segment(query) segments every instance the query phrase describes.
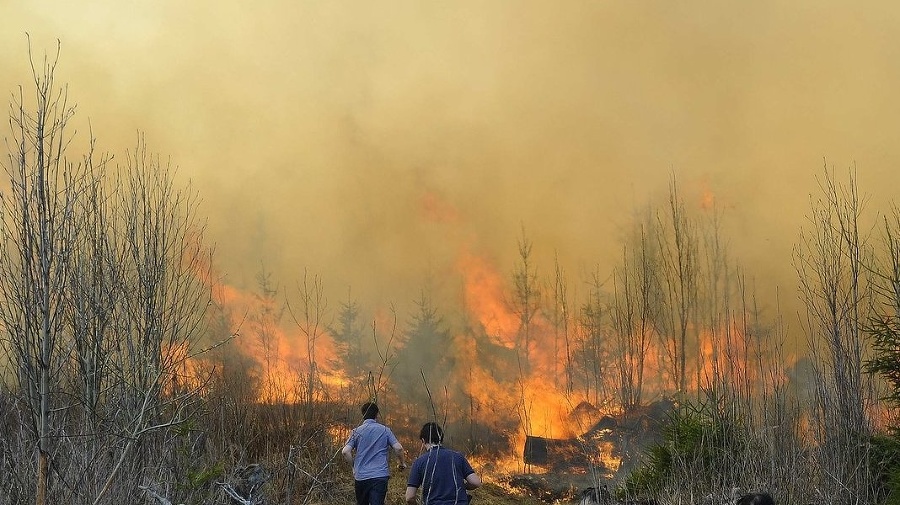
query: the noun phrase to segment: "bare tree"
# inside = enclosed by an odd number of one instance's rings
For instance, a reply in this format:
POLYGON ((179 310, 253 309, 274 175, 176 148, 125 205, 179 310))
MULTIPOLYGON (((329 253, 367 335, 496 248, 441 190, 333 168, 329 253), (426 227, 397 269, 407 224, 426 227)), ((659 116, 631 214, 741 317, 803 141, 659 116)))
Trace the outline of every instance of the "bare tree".
POLYGON ((73 238, 79 242, 73 245, 73 262, 69 278, 69 302, 66 308, 66 330, 72 337, 72 369, 68 374, 76 383, 71 387, 84 411, 86 428, 92 432, 99 432, 104 409, 103 394, 107 388, 110 372, 111 345, 114 338, 116 309, 121 281, 122 252, 116 243, 114 207, 113 202, 115 188, 109 189, 105 174, 108 158, 102 157, 97 167, 93 163, 93 157, 85 157, 86 181, 81 197, 76 201, 75 211, 79 219, 78 233, 73 238))
POLYGON ((136 147, 126 155, 125 165, 120 170, 116 227, 122 263, 115 324, 118 338, 112 348, 114 377, 109 398, 117 411, 116 432, 125 442, 119 446, 118 457, 94 500, 95 505, 108 492, 125 463, 131 460, 133 448, 147 435, 183 423, 193 415, 204 383, 189 363, 208 350, 202 341, 211 301, 210 271, 211 253, 202 243, 203 225, 197 217, 198 195, 192 190, 175 187, 171 166, 161 164, 159 157, 148 152, 143 137, 139 137, 136 147))
POLYGON ((606 370, 608 345, 605 325, 606 321, 606 310, 603 287, 603 280, 598 271, 592 275, 589 287, 587 301, 582 303, 578 321, 578 329, 579 335, 577 347, 577 361, 584 373, 584 379, 585 397, 596 404, 601 401, 601 397, 604 393, 604 381, 606 370))
POLYGON ((531 339, 533 321, 539 310, 541 293, 538 286, 537 275, 531 256, 532 244, 528 239, 523 228, 521 237, 518 243, 519 258, 520 262, 513 274, 514 292, 512 303, 513 309, 519 317, 519 337, 521 344, 523 364, 522 362, 523 373, 527 374, 530 369, 530 354, 533 343, 531 339))
POLYGON ((193 191, 176 189, 170 169, 148 154, 142 137, 115 173, 110 173, 111 157, 96 154, 92 135, 85 144, 86 153, 77 157, 68 155, 75 136, 69 125, 76 109, 69 104, 66 89, 55 84, 56 56, 38 66, 30 54, 34 95, 29 101, 20 87, 10 107, 10 135, 3 167, 9 179, 9 190, 0 196, 0 243, 3 249, 0 259, 0 345, 16 372, 15 391, 26 411, 35 458, 35 502, 102 502, 127 467, 138 471, 146 458, 136 458, 134 449, 150 434, 181 423, 189 418, 203 384, 192 364, 206 348, 201 344, 210 298, 210 252, 202 243, 203 226, 196 217, 197 196, 193 191))
POLYGON ((866 411, 869 392, 862 373, 866 343, 863 328, 872 293, 864 266, 869 260, 867 240, 859 231, 862 207, 856 186, 855 175, 851 172, 848 185, 838 185, 827 168, 820 182, 822 195, 812 202, 809 228, 803 231, 800 244, 796 247, 794 263, 799 275, 801 297, 806 309, 804 329, 817 365, 817 379, 815 395, 815 427, 823 448, 818 453, 820 464, 828 477, 826 483, 836 501, 859 500, 869 502, 865 457, 860 437, 866 437, 871 427, 866 411))
POLYGON ((385 342, 379 338, 378 324, 373 320, 372 327, 372 339, 379 361, 376 365, 377 370, 369 370, 367 379, 369 392, 369 397, 371 401, 377 401, 385 386, 389 381, 397 364, 396 340, 398 335, 398 316, 395 308, 392 304, 390 308, 391 318, 391 326, 385 342))
POLYGON ((564 380, 565 384, 564 389, 567 396, 573 392, 572 359, 572 352, 570 344, 570 322, 568 288, 564 272, 559 262, 558 254, 554 260, 553 304, 552 311, 553 316, 554 342, 553 360, 554 368, 554 384, 558 387, 559 376, 558 367, 560 360, 560 338, 562 342, 563 348, 562 355, 565 374, 564 380))
POLYGON ((286 385, 276 375, 276 362, 279 358, 278 353, 278 346, 277 329, 283 313, 283 309, 277 302, 278 289, 272 281, 271 274, 263 265, 257 276, 257 285, 258 291, 254 295, 258 308, 248 315, 249 329, 255 336, 262 351, 265 397, 270 400, 281 401, 285 400, 287 393, 286 385))
POLYGON ((695 225, 687 214, 683 201, 679 197, 676 182, 674 176, 670 185, 669 211, 665 218, 661 217, 658 238, 660 246, 663 276, 666 287, 666 312, 668 341, 666 347, 673 364, 674 379, 676 390, 683 395, 687 391, 687 350, 690 337, 689 330, 692 328, 696 312, 698 266, 697 268, 697 245, 695 225))
POLYGON ((303 402, 311 406, 316 398, 317 387, 320 385, 316 352, 317 341, 322 337, 326 328, 330 325, 330 321, 324 320, 328 313, 327 299, 324 293, 324 285, 322 279, 318 276, 311 277, 305 270, 302 282, 298 287, 297 292, 300 298, 300 310, 296 313, 289 303, 288 308, 293 320, 299 329, 305 340, 307 361, 307 373, 303 380, 306 387, 302 394, 303 402))
POLYGON ((631 247, 624 245, 622 264, 614 274, 614 291, 611 311, 617 349, 615 355, 619 377, 619 400, 626 411, 642 403, 646 357, 656 331, 656 320, 659 316, 662 295, 660 281, 658 250, 647 229, 655 224, 651 221, 638 225, 631 247))
POLYGON ((4 168, 10 180, 10 191, 2 196, 2 235, 3 253, 0 257, 0 315, 5 333, 4 346, 18 372, 18 387, 29 413, 37 463, 35 503, 43 505, 48 501, 48 481, 52 447, 54 413, 60 406, 58 392, 65 351, 61 332, 65 319, 66 288, 73 265, 73 245, 78 226, 75 203, 84 190, 84 165, 70 163, 66 158, 70 137, 68 124, 76 109, 69 102, 65 88, 57 89, 54 80, 59 50, 55 56, 38 67, 31 56, 34 92, 33 105, 27 104, 21 86, 11 106, 9 123, 12 137, 7 143, 8 156, 4 168))
MULTIPOLYGON (((697 345, 696 381, 699 386, 711 378, 703 376, 708 364, 714 374, 718 374, 723 360, 726 366, 730 365, 732 356, 723 359, 720 355, 723 345, 730 351, 730 342, 735 336, 730 323, 731 314, 730 303, 730 269, 727 246, 721 232, 721 216, 717 208, 713 208, 707 219, 701 219, 698 234, 699 249, 697 270, 702 273, 696 281, 698 294, 697 322, 705 327, 708 336, 711 356, 705 357, 704 343, 698 338, 697 345)), ((735 367, 731 366, 725 372, 733 372, 735 367)), ((741 334, 747 337, 747 331, 741 334)), ((742 365, 746 369, 746 360, 742 365)), ((743 359, 748 358, 743 352, 743 359)))

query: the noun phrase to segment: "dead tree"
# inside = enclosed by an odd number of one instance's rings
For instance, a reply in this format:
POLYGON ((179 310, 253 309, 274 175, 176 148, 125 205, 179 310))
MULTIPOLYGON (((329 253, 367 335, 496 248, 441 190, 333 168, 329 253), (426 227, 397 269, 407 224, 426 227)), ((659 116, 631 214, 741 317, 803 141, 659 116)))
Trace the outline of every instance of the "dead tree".
POLYGON ((666 288, 665 303, 668 339, 666 343, 666 348, 673 365, 674 385, 678 393, 685 394, 687 389, 687 353, 690 333, 696 313, 698 267, 697 262, 697 245, 695 224, 687 214, 684 203, 679 196, 676 182, 674 176, 670 185, 669 212, 665 217, 659 216, 658 238, 661 255, 662 273, 666 288))
POLYGON ((74 237, 78 228, 75 203, 84 190, 84 166, 67 160, 67 149, 71 140, 68 124, 76 109, 69 103, 66 88, 57 88, 54 79, 58 55, 36 67, 32 56, 33 104, 26 103, 24 90, 20 87, 12 105, 9 121, 11 134, 5 168, 10 184, 9 192, 2 195, 2 253, 0 257, 0 315, 5 333, 4 347, 17 371, 18 390, 28 410, 36 457, 36 504, 43 505, 48 502, 48 477, 51 459, 54 412, 60 408, 58 391, 65 352, 61 334, 63 324, 68 280, 73 264, 74 237))
POLYGON ((78 232, 74 238, 72 266, 68 280, 69 302, 66 307, 66 332, 72 339, 71 369, 67 374, 73 383, 70 389, 77 398, 83 410, 85 429, 96 434, 104 429, 101 425, 105 412, 104 391, 107 389, 112 365, 110 361, 112 343, 115 337, 115 314, 121 280, 122 258, 115 241, 113 196, 114 188, 110 189, 104 176, 108 158, 103 157, 95 167, 91 156, 85 159, 86 183, 74 209, 80 220, 78 232))
POLYGON ((852 172, 847 186, 838 185, 827 168, 821 182, 822 195, 812 201, 809 227, 803 231, 800 244, 796 247, 794 262, 799 276, 801 297, 806 309, 804 327, 817 367, 817 380, 815 386, 815 428, 822 449, 818 454, 819 463, 830 478, 823 485, 832 490, 835 501, 870 501, 867 471, 866 459, 861 442, 869 434, 870 426, 865 407, 871 396, 864 379, 863 364, 867 344, 863 330, 872 293, 865 266, 869 260, 867 238, 860 233, 862 204, 857 193, 855 178, 852 172))
POLYGON ((0 325, 4 334, 0 344, 16 371, 17 391, 26 410, 36 456, 35 503, 83 501, 98 503, 114 484, 133 449, 147 434, 185 421, 202 385, 188 363, 205 349, 199 344, 210 299, 209 252, 202 244, 203 227, 196 215, 196 193, 176 188, 170 171, 147 153, 142 138, 114 177, 107 172, 109 159, 94 156, 94 138, 86 142, 87 153, 75 161, 67 155, 74 136, 67 127, 74 114, 65 89, 55 85, 56 58, 36 67, 32 58, 34 98, 27 103, 22 88, 13 99, 9 121, 11 134, 4 169, 9 179, 9 190, 0 197, 0 245, 0 325), (51 497, 50 467, 66 487, 51 497), (83 426, 71 421, 78 418, 76 409, 83 411, 83 426), (79 480, 77 488, 64 480, 68 478, 79 480))
POLYGON ((619 400, 626 412, 642 403, 646 357, 656 331, 656 321, 659 316, 662 293, 660 287, 659 257, 655 242, 651 238, 654 232, 647 232, 655 224, 651 221, 638 226, 631 244, 623 248, 622 264, 614 271, 611 315, 615 337, 615 358, 618 375, 619 400))
POLYGON ((307 374, 305 378, 305 390, 301 392, 301 400, 308 406, 307 413, 310 420, 313 413, 313 408, 320 382, 316 352, 317 342, 324 334, 331 322, 326 320, 329 313, 327 296, 325 296, 323 279, 316 275, 311 277, 305 270, 302 281, 298 286, 297 293, 300 299, 299 311, 295 311, 292 306, 288 304, 289 313, 304 339, 306 350, 306 360, 307 374))

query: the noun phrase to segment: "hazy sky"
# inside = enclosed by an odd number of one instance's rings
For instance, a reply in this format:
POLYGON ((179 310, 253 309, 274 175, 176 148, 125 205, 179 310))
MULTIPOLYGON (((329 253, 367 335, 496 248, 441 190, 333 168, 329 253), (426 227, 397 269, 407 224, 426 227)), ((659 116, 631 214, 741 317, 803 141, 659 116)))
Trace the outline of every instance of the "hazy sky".
POLYGON ((611 268, 634 210, 665 193, 672 173, 692 202, 712 193, 727 214, 731 243, 752 274, 793 288, 791 253, 825 157, 841 173, 855 162, 862 190, 873 194, 873 208, 896 195, 900 152, 900 2, 777 1, 358 1, 104 0, 81 2, 7 0, 0 2, 0 89, 8 93, 29 80, 26 31, 37 55, 63 44, 57 78, 68 83, 82 135, 89 118, 100 147, 121 154, 143 130, 150 148, 170 158, 201 193, 210 238, 229 282, 248 288, 263 262, 284 285, 292 286, 306 267, 340 293, 349 285, 365 304, 405 303, 415 298, 427 275, 444 283, 461 248, 495 259, 500 270, 511 272, 523 226, 546 275, 555 250, 575 281, 585 271, 611 268))

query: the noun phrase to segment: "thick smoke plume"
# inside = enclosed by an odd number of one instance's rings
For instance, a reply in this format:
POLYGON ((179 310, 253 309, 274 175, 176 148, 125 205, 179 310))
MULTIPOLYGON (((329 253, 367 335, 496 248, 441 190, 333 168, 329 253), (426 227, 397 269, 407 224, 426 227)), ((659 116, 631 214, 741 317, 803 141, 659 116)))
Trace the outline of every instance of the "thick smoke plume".
MULTIPOLYGON (((350 294, 361 305, 368 333, 374 321, 383 336, 391 333, 393 306, 401 329, 408 326, 424 292, 447 316, 448 343, 461 360, 477 350, 453 345, 455 337, 478 325, 488 337, 503 338, 503 309, 480 321, 485 301, 470 307, 471 289, 508 289, 523 233, 532 244, 537 275, 550 280, 557 259, 569 276, 573 297, 588 293, 591 279, 611 276, 622 247, 647 204, 663 205, 673 176, 691 209, 714 206, 723 212, 723 235, 764 299, 772 301, 777 286, 789 315, 796 281, 791 255, 822 165, 858 168, 860 188, 877 202, 892 197, 900 151, 892 133, 899 130, 896 20, 900 7, 888 1, 861 9, 850 1, 678 4, 667 2, 604 2, 551 5, 545 2, 399 2, 388 6, 358 1, 318 2, 155 2, 142 5, 105 0, 85 5, 40 1, 0 5, 0 88, 11 91, 28 76, 28 38, 37 57, 62 43, 59 78, 66 81, 101 148, 120 153, 143 131, 152 149, 169 156, 199 191, 224 282, 244 293, 259 291, 260 272, 270 273, 281 296, 296 297, 298 280, 308 273, 322 278, 334 312, 350 294), (478 274, 472 258, 491 264, 490 275, 470 282, 466 276, 478 274)), ((407 356, 414 364, 429 355, 407 356)))

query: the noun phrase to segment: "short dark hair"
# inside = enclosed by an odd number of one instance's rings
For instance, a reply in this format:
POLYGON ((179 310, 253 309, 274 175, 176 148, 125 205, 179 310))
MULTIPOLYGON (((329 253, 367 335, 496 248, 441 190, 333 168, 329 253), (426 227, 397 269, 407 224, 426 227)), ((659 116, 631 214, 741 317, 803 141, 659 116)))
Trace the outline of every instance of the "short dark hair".
POLYGON ((367 402, 362 405, 360 409, 364 419, 374 419, 378 416, 379 412, 379 408, 375 402, 367 402))
POLYGON ((429 422, 424 424, 420 432, 420 439, 427 443, 437 444, 442 443, 443 437, 443 432, 440 426, 437 423, 429 422))

